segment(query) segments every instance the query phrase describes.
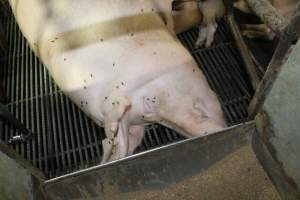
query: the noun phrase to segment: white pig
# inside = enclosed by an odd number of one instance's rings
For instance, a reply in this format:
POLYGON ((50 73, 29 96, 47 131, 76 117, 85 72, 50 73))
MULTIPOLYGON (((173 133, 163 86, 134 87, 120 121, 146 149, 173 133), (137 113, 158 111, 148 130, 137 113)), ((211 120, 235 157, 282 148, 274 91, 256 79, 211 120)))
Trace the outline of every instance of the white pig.
POLYGON ((22 31, 34 51, 40 58, 62 91, 92 119, 100 126, 104 126, 107 138, 103 143, 104 153, 102 163, 114 159, 118 159, 130 155, 139 144, 144 135, 144 125, 151 123, 160 123, 177 131, 187 137, 202 136, 219 130, 225 127, 222 110, 215 94, 210 88, 205 77, 190 54, 178 41, 174 36, 170 27, 175 26, 170 23, 171 9, 170 11, 171 1, 150 0, 14 0, 9 0, 15 16, 22 31), (115 152, 113 147, 117 147, 115 152))
POLYGON ((205 47, 207 47, 211 46, 211 45, 214 40, 215 33, 217 29, 218 25, 218 21, 225 15, 225 6, 223 2, 223 0, 201 0, 197 3, 199 4, 200 11, 203 17, 201 24, 199 27, 199 36, 196 42, 196 47, 202 46, 205 42, 205 47))
POLYGON ((175 7, 175 11, 174 9, 172 13, 174 20, 174 24, 175 32, 177 33, 181 33, 188 30, 193 27, 195 26, 199 26, 202 20, 202 14, 201 14, 198 6, 198 2, 194 1, 186 1, 180 2, 177 1, 174 7, 175 7))

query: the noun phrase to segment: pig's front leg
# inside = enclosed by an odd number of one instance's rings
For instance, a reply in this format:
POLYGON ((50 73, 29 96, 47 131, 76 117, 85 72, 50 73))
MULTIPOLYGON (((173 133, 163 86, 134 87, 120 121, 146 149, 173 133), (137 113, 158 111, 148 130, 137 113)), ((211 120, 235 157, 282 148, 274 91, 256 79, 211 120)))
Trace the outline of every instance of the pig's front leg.
POLYGON ((207 26, 203 26, 203 25, 199 27, 199 35, 197 40, 195 44, 196 47, 200 47, 201 46, 205 43, 205 47, 210 47, 214 40, 214 36, 217 29, 217 25, 218 24, 214 23, 207 26))
POLYGON ((210 45, 213 43, 215 35, 218 25, 217 23, 213 23, 211 24, 206 28, 208 29, 207 32, 207 36, 205 46, 206 47, 212 46, 210 45))
POLYGON ((212 44, 214 40, 215 35, 218 25, 217 23, 211 23, 207 25, 201 25, 199 28, 199 33, 198 38, 195 44, 196 47, 199 47, 204 45, 205 43, 205 47, 210 47, 212 44))
POLYGON ((206 39, 207 35, 207 33, 208 31, 206 26, 200 25, 199 28, 199 33, 198 38, 195 44, 196 47, 199 47, 203 45, 206 39))
POLYGON ((107 139, 103 141, 103 155, 101 163, 104 163, 108 161, 113 153, 115 146, 117 146, 118 152, 117 157, 120 158, 127 156, 128 152, 129 140, 129 134, 128 129, 129 129, 127 117, 127 111, 131 108, 131 104, 128 98, 123 95, 119 95, 112 93, 105 101, 105 132, 107 139))
POLYGON ((106 131, 107 138, 102 142, 103 148, 103 155, 101 163, 103 164, 103 163, 114 160, 118 160, 118 159, 126 157, 128 155, 129 143, 129 138, 128 125, 126 121, 127 120, 121 120, 118 124, 116 135, 111 132, 108 134, 106 131))
POLYGON ((203 20, 201 25, 200 27, 199 36, 196 42, 196 47, 202 46, 205 41, 205 47, 210 47, 213 42, 216 30, 217 30, 218 24, 219 19, 220 19, 224 16, 225 12, 225 6, 222 0, 207 0, 203 2, 199 2, 199 9, 203 16, 203 20))

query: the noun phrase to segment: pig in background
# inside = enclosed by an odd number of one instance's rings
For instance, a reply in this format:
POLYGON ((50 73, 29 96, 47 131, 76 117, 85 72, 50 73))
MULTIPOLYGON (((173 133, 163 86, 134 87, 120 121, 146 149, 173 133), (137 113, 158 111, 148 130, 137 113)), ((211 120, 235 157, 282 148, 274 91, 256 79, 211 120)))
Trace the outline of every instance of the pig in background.
POLYGON ((199 34, 198 38, 196 42, 196 48, 205 44, 205 47, 209 47, 213 43, 214 37, 216 31, 218 26, 218 22, 225 14, 225 6, 223 2, 223 0, 203 0, 205 1, 200 1, 198 2, 200 11, 202 14, 203 18, 201 24, 199 28, 199 34))
POLYGON ((203 46, 208 47, 213 43, 216 30, 217 30, 219 20, 225 15, 225 6, 222 0, 215 0, 193 1, 183 1, 177 0, 179 1, 174 1, 174 7, 173 16, 175 23, 175 32, 180 33, 185 31, 195 26, 199 26, 199 35, 195 45, 197 47, 203 46))

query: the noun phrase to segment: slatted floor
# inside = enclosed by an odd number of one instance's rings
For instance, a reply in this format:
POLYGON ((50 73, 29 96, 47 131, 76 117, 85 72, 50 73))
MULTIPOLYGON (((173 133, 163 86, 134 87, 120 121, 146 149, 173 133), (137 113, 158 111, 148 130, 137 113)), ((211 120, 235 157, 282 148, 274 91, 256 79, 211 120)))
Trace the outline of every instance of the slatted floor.
MULTIPOLYGON (((40 169, 50 178, 88 167, 97 164, 101 159, 102 149, 101 144, 104 134, 103 129, 99 128, 78 109, 69 99, 64 96, 48 74, 46 69, 38 60, 31 51, 13 19, 9 17, 4 20, 4 30, 8 48, 5 55, 1 60, 2 72, 5 78, 5 88, 10 102, 7 106, 13 114, 36 134, 33 140, 12 146, 16 151, 28 160, 36 167, 40 169)), ((203 48, 195 49, 194 44, 198 31, 194 29, 179 35, 180 40, 189 50, 207 77, 212 89, 216 91, 218 95, 225 113, 228 125, 234 125, 245 121, 247 116, 247 107, 252 94, 252 90, 246 75, 241 58, 235 46, 230 32, 224 20, 219 27, 215 42, 211 48, 203 48)), ((143 151, 184 139, 171 130, 158 125, 148 126, 146 136, 138 151, 143 151)), ((16 131, 7 126, 0 123, 0 139, 7 143, 10 137, 17 134, 16 131)))

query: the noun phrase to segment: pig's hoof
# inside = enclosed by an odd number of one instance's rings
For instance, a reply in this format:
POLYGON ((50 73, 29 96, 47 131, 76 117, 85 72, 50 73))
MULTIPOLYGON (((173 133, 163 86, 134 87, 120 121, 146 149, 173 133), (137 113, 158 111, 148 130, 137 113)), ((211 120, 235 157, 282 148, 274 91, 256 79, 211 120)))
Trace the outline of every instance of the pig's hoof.
POLYGON ((106 138, 106 139, 103 140, 102 143, 103 152, 102 159, 100 164, 103 164, 109 161, 112 154, 113 146, 113 141, 106 138))
POLYGON ((201 41, 197 40, 195 44, 195 48, 199 48, 203 46, 204 42, 205 41, 201 41))

